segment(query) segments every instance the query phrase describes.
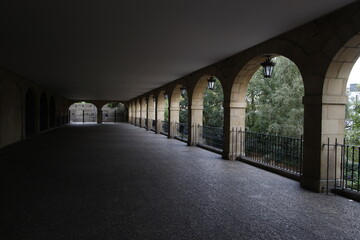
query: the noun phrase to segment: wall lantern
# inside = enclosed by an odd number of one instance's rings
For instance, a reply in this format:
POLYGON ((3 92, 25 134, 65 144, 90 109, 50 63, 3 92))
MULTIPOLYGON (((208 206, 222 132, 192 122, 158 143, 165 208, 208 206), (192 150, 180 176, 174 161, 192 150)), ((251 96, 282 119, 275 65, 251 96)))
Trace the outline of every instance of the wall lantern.
POLYGON ((265 78, 270 78, 272 75, 273 70, 276 63, 272 61, 271 61, 270 57, 272 56, 266 56, 266 60, 265 61, 261 63, 261 65, 263 68, 263 74, 265 78))
POLYGON ((164 94, 164 99, 168 99, 168 95, 165 91, 164 93, 163 96, 164 94))
POLYGON ((213 90, 214 90, 215 83, 217 79, 215 76, 211 76, 208 80, 208 89, 213 90))
POLYGON ((183 86, 180 88, 181 96, 184 97, 185 97, 186 93, 186 88, 187 87, 183 86))

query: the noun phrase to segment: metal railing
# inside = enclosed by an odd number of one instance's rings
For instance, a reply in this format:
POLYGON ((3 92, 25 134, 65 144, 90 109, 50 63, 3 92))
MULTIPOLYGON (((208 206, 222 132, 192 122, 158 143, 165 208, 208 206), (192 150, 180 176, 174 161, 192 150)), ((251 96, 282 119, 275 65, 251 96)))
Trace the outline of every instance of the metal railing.
POLYGON ((175 125, 176 133, 175 138, 177 138, 181 140, 186 141, 188 140, 188 124, 186 123, 175 123, 175 125))
POLYGON ((208 146, 222 150, 223 148, 223 128, 221 127, 216 127, 202 126, 198 125, 199 140, 200 138, 199 144, 207 145, 208 146))
POLYGON ((303 147, 303 138, 297 138, 289 137, 257 133, 239 130, 241 131, 232 131, 231 136, 233 139, 233 149, 239 147, 239 157, 245 159, 254 161, 298 175, 301 175, 302 169, 303 147))
POLYGON ((156 120, 151 120, 152 122, 151 130, 155 132, 156 132, 156 120))
POLYGON ((169 131, 169 125, 168 121, 161 121, 162 125, 161 133, 164 134, 168 135, 169 131))
POLYGON ((359 193, 360 191, 360 167, 359 163, 360 157, 360 146, 350 145, 346 144, 345 139, 341 145, 336 138, 334 144, 331 144, 329 138, 327 143, 323 145, 325 148, 327 159, 326 157, 327 165, 327 191, 332 188, 336 190, 350 190, 359 193), (333 172, 329 172, 331 168, 333 172), (332 187, 332 183, 334 183, 332 187))
POLYGON ((140 126, 140 123, 141 119, 137 117, 135 119, 135 126, 140 126))

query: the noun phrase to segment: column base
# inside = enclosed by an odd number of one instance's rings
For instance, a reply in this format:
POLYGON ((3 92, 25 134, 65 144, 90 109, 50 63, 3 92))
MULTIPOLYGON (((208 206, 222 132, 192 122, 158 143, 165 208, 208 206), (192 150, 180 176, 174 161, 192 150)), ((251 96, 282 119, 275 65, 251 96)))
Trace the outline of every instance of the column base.
POLYGON ((319 193, 323 193, 327 191, 327 188, 329 192, 330 190, 334 188, 337 181, 333 179, 331 180, 315 180, 302 177, 301 176, 300 182, 300 186, 305 189, 315 192, 319 193))

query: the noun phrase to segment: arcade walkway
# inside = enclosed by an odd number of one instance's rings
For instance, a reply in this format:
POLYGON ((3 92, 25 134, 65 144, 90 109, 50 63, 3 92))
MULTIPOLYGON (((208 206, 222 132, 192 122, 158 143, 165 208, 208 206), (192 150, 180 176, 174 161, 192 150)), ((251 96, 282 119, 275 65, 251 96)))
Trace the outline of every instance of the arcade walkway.
POLYGON ((360 204, 338 196, 313 193, 299 188, 299 183, 236 161, 221 160, 220 156, 195 147, 188 147, 183 143, 128 124, 114 125, 76 125, 63 127, 8 147, 0 151, 0 178, 1 182, 0 203, 0 240, 31 240, 112 239, 310 239, 360 239, 360 204))

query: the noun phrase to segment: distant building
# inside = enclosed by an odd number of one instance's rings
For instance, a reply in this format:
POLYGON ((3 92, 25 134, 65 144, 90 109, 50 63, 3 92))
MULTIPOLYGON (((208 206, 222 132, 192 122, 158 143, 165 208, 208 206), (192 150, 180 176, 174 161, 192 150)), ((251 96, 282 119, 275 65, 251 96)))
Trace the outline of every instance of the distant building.
POLYGON ((360 84, 358 83, 352 83, 354 84, 350 84, 350 92, 359 92, 360 88, 360 84))

